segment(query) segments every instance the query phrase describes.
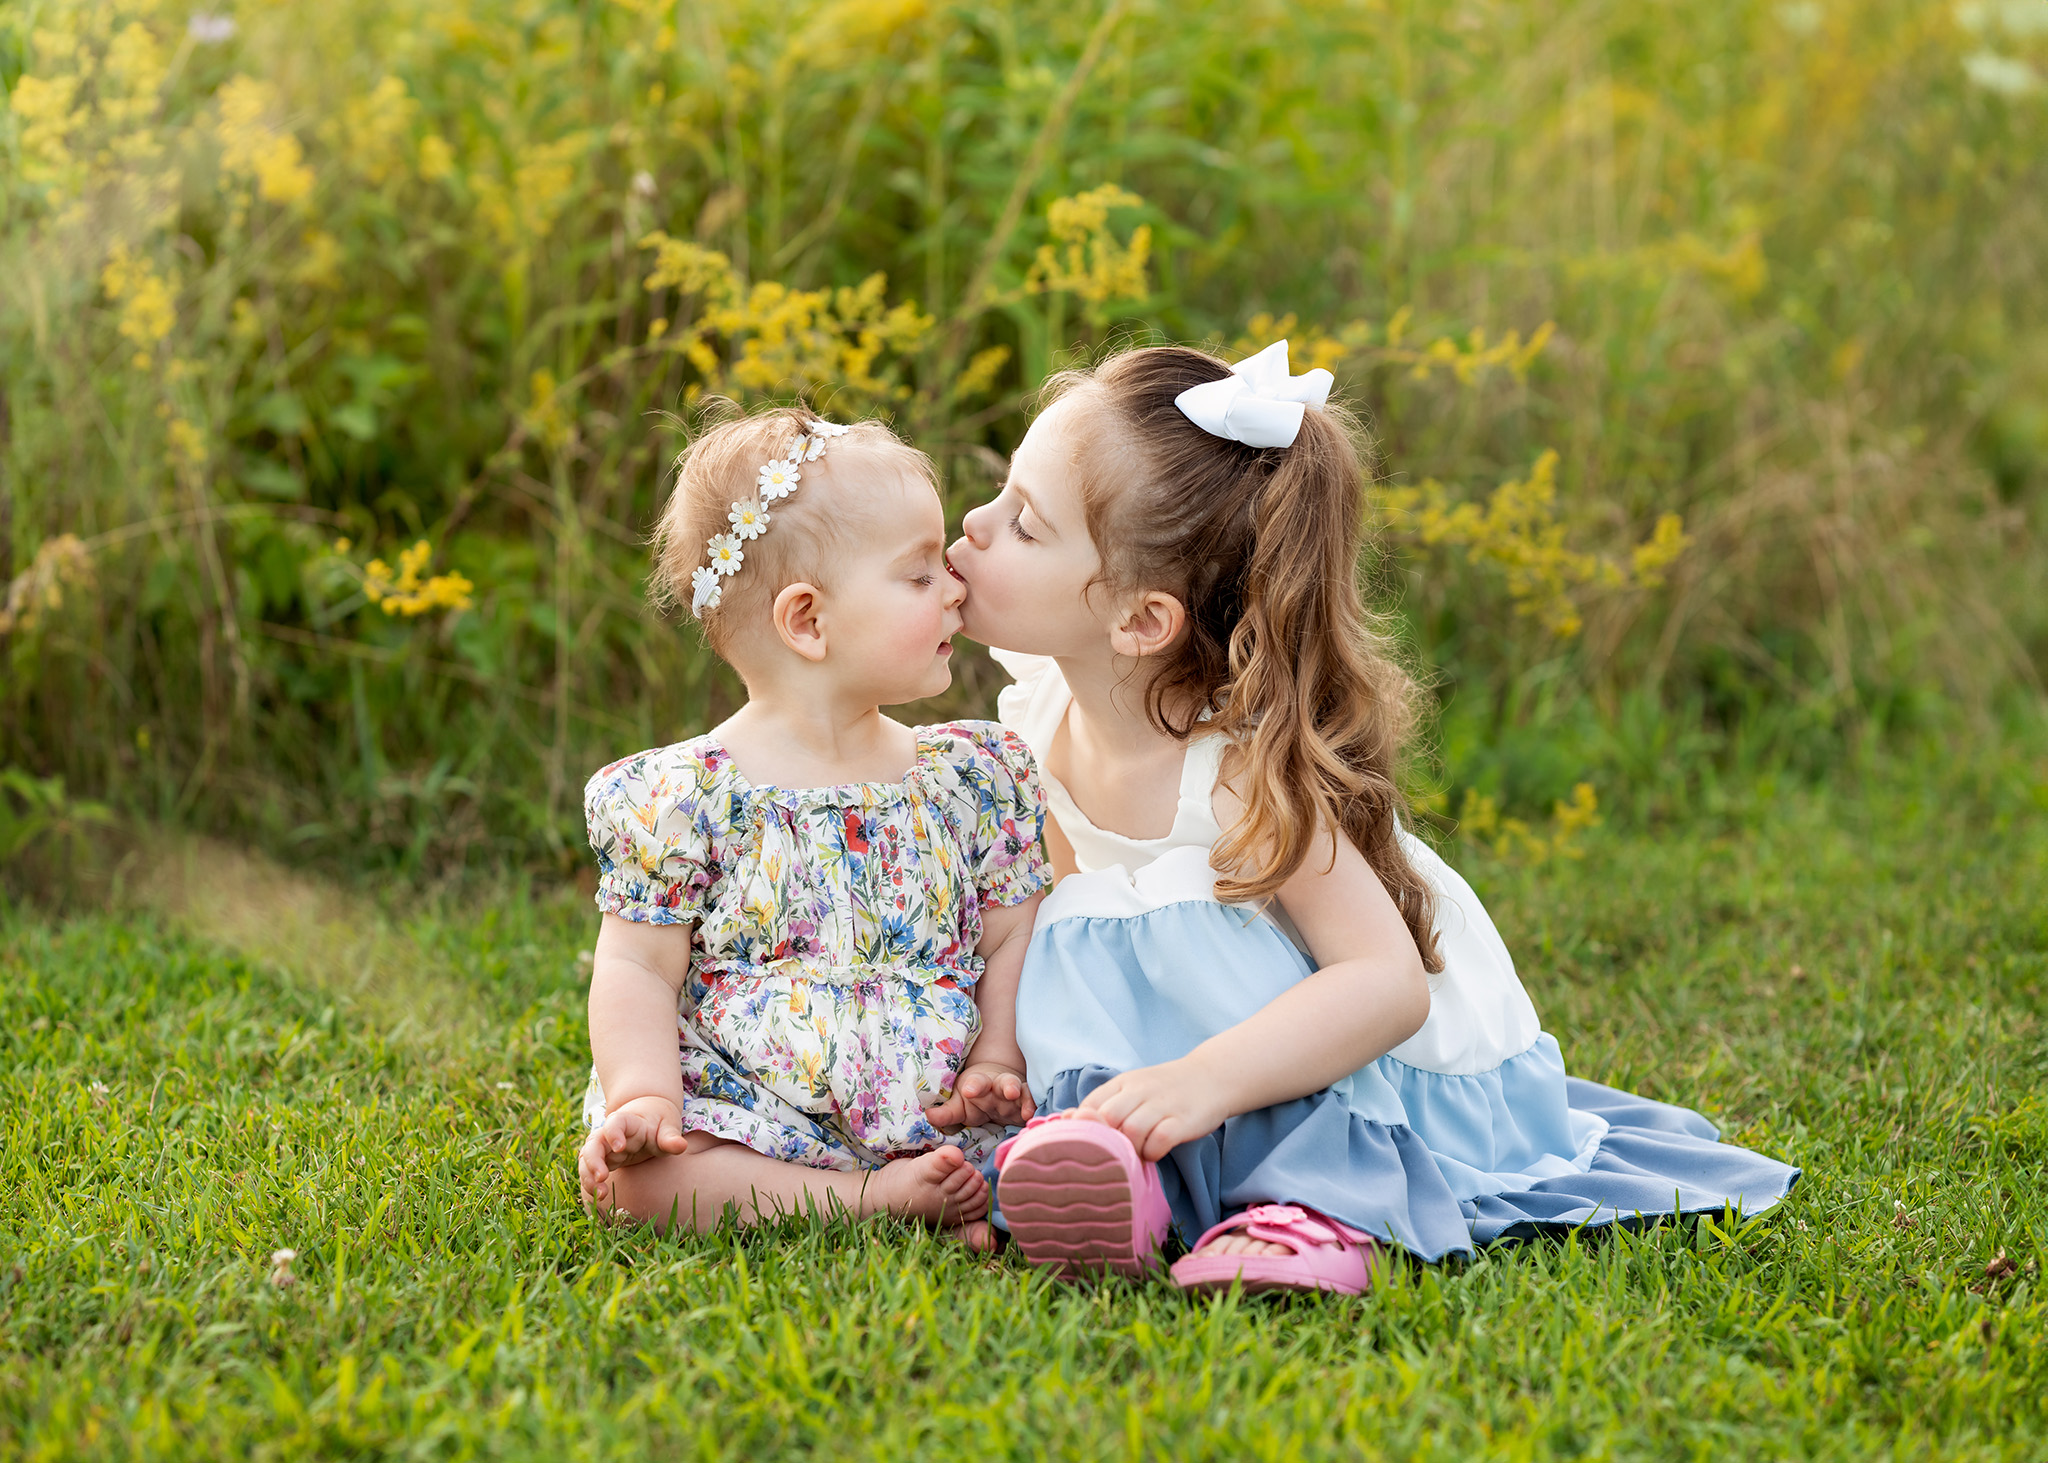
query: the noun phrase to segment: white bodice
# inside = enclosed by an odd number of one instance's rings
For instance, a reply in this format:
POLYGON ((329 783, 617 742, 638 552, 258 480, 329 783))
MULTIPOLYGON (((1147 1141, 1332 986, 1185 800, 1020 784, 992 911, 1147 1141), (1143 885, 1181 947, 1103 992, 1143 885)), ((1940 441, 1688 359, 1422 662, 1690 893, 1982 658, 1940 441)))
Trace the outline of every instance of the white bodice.
POLYGON ((1119 865, 1134 872, 1175 848, 1190 847, 1210 850, 1222 835, 1211 804, 1223 749, 1221 737, 1198 737, 1189 744, 1184 760, 1174 821, 1167 834, 1157 839, 1137 839, 1096 826, 1079 808, 1067 790, 1046 768, 1051 748, 1071 702, 1071 695, 1056 663, 1052 659, 997 650, 992 657, 1017 679, 998 695, 998 719, 1020 736, 1035 755, 1048 808, 1073 849, 1077 868, 1088 874, 1119 865))

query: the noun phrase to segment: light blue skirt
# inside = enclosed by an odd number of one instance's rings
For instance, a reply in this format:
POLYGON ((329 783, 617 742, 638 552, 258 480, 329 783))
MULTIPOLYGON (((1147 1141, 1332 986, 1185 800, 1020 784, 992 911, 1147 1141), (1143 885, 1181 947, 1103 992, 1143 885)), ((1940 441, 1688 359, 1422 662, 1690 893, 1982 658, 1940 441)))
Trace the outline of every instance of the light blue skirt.
MULTIPOLYGON (((1467 885, 1431 854, 1417 860, 1440 893, 1439 936, 1448 967, 1435 983, 1430 1021, 1412 1041, 1316 1094, 1228 1119, 1217 1131, 1174 1150, 1160 1170, 1180 1238, 1188 1243, 1223 1218, 1255 1203, 1291 1203, 1312 1208, 1431 1261, 1498 1241, 1579 1228, 1733 1209, 1750 1215, 1778 1203, 1798 1177, 1798 1169, 1717 1139, 1717 1128, 1697 1113, 1567 1076, 1555 1039, 1541 1031, 1493 926, 1467 885)), ((1204 856, 1168 867, 1169 855, 1132 877, 1119 868, 1068 877, 1041 909, 1019 994, 1018 1021, 1030 1086, 1042 1111, 1064 1111, 1121 1071, 1175 1059, 1257 1011, 1312 969, 1288 934, 1264 916, 1199 895, 1210 881, 1204 856)))

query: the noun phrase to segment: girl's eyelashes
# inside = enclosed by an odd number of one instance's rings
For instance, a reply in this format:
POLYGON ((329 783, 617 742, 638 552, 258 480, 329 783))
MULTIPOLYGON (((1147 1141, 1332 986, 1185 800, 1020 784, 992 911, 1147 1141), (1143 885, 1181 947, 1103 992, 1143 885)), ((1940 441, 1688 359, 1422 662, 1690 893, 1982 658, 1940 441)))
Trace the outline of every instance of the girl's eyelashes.
POLYGON ((1014 537, 1023 542, 1035 542, 1034 537, 1024 530, 1021 525, 1021 510, 1008 518, 1008 527, 1014 537))

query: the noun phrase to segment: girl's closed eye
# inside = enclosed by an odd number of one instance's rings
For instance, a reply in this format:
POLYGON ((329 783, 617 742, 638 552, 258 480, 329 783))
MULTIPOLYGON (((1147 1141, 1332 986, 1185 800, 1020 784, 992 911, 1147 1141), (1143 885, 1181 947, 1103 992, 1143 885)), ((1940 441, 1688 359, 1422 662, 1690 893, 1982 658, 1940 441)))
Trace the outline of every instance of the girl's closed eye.
POLYGON ((1021 523, 1021 510, 1009 518, 1007 526, 1015 538, 1024 542, 1036 542, 1035 538, 1024 529, 1021 523))

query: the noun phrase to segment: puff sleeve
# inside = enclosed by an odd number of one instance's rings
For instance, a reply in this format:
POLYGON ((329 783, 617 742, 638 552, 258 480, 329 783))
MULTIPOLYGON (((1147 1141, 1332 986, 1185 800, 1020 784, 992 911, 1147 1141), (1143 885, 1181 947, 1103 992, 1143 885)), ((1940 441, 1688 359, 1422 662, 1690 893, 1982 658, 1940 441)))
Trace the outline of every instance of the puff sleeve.
POLYGON ((707 785, 706 768, 683 745, 638 754, 602 769, 585 784, 585 809, 589 841, 598 863, 597 908, 631 921, 654 924, 694 924, 703 914, 722 872, 713 848, 714 790, 707 785))
POLYGON ((1045 889, 1051 882, 1051 869, 1043 851, 1042 835, 1046 804, 1033 755, 1020 735, 992 722, 961 722, 943 729, 953 738, 947 759, 957 775, 957 822, 967 849, 973 883, 983 907, 1013 907, 1045 889))

